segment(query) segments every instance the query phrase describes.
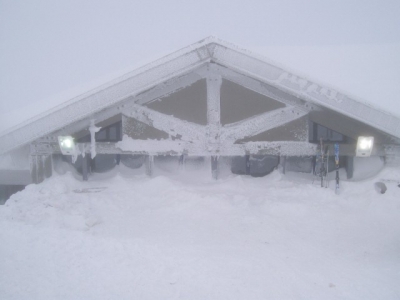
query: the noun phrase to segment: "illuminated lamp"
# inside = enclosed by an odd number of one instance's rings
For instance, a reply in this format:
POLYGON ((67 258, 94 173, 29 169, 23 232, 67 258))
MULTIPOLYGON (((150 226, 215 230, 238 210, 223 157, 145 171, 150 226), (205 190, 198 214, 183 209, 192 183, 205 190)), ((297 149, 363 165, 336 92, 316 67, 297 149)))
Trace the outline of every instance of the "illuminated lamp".
POLYGON ((371 154, 373 146, 374 141, 374 137, 369 137, 361 136, 359 137, 358 138, 356 152, 356 156, 359 157, 369 157, 371 154))
POLYGON ((59 136, 58 139, 60 149, 63 155, 75 155, 76 152, 75 145, 73 137, 69 136, 59 136))

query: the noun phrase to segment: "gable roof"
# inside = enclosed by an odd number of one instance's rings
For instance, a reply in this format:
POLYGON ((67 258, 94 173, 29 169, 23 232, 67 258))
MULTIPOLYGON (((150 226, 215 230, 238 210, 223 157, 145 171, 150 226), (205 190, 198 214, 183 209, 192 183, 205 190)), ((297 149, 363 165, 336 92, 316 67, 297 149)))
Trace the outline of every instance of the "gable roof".
POLYGON ((265 83, 296 97, 325 107, 372 126, 394 137, 400 138, 400 120, 394 116, 358 101, 342 93, 330 88, 296 75, 270 63, 260 56, 214 37, 209 37, 155 61, 85 93, 16 126, 1 134, 0 154, 22 146, 80 120, 87 118, 129 97, 137 95, 161 83, 189 72, 208 62, 213 62, 265 83))

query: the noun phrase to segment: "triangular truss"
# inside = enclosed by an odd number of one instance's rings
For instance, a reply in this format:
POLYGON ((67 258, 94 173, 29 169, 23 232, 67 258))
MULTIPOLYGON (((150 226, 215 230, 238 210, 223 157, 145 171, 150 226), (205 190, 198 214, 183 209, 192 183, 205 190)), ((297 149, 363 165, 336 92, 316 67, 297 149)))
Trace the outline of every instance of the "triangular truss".
MULTIPOLYGON (((372 126, 392 136, 400 138, 400 119, 356 101, 341 93, 297 76, 271 64, 261 57, 215 38, 211 37, 185 48, 123 76, 107 84, 71 100, 67 103, 26 122, 1 135, 0 154, 30 143, 44 136, 73 133, 88 127, 88 120, 93 119, 99 122, 118 114, 133 118, 153 127, 166 132, 173 137, 179 137, 180 147, 176 148, 200 153, 238 155, 263 148, 267 152, 271 149, 290 147, 294 149, 298 146, 314 151, 307 141, 298 142, 296 147, 291 141, 284 144, 267 142, 251 143, 244 145, 235 144, 236 141, 285 124, 305 116, 311 111, 325 107, 372 126), (285 107, 271 111, 225 126, 221 126, 220 115, 220 89, 223 78, 251 90, 285 104, 285 107), (203 126, 160 113, 144 106, 144 104, 191 85, 202 78, 207 80, 207 125, 203 126)), ((146 148, 144 142, 137 142, 138 147, 146 148)))

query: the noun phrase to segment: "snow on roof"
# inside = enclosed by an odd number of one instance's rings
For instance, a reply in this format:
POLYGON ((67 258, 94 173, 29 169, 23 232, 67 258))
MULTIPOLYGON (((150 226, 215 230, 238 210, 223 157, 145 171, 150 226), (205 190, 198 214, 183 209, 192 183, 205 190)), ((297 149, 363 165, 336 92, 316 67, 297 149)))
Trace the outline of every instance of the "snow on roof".
POLYGON ((302 99, 316 103, 352 117, 363 122, 367 122, 393 136, 400 137, 400 121, 397 117, 354 99, 339 91, 317 83, 302 76, 298 76, 275 63, 271 62, 262 56, 211 36, 196 43, 175 52, 97 87, 88 91, 38 115, 0 133, 3 142, 0 148, 0 153, 6 152, 57 130, 74 122, 85 118, 122 100, 128 96, 135 95, 149 88, 169 79, 186 73, 209 61, 214 61, 234 70, 279 88, 302 99))

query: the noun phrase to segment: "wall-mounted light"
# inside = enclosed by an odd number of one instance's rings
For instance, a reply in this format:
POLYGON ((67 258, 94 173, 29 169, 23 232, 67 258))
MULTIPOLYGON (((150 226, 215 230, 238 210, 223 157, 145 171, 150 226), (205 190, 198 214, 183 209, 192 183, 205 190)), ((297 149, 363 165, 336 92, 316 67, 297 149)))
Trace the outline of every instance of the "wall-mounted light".
POLYGON ((356 153, 356 156, 361 157, 369 157, 371 154, 373 146, 374 141, 374 137, 369 137, 361 136, 359 137, 358 137, 356 153))
POLYGON ((73 137, 69 136, 59 136, 58 139, 60 149, 63 155, 75 155, 76 153, 75 145, 73 137))

